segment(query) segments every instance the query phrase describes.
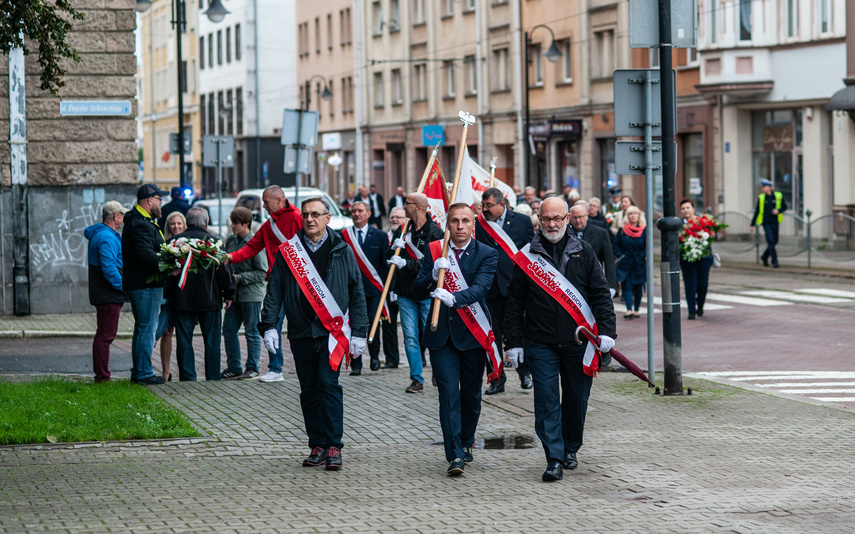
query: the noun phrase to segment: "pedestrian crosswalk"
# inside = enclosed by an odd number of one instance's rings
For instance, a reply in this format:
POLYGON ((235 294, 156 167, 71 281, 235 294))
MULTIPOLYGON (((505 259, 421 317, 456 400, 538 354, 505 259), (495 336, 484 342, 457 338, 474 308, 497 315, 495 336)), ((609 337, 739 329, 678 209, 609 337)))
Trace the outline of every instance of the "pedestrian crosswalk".
POLYGON ((717 372, 701 372, 691 373, 691 376, 735 383, 735 385, 748 384, 762 391, 768 391, 769 393, 802 396, 813 400, 831 403, 855 403, 855 372, 835 371, 721 371, 717 372))
MULTIPOLYGON (((770 307, 798 304, 816 304, 820 305, 841 304, 849 304, 855 307, 855 291, 842 290, 825 288, 804 288, 800 289, 776 290, 749 290, 732 293, 709 292, 706 298, 705 311, 715 311, 731 309, 743 306, 770 307)), ((661 297, 654 297, 655 313, 661 313, 661 297)), ((615 301, 615 312, 623 313, 627 310, 623 303, 615 301)), ((640 313, 646 314, 646 296, 642 301, 640 313)), ((687 304, 685 300, 681 300, 680 305, 683 310, 687 309, 687 304)))

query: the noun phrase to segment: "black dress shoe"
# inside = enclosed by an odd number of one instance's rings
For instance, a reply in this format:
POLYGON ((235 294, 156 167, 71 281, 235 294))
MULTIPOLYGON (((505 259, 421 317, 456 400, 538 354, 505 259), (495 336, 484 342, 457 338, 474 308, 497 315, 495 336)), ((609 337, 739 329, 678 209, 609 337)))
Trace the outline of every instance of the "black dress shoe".
POLYGON ((550 461, 547 467, 542 476, 542 481, 547 482, 558 481, 563 479, 563 468, 561 462, 555 461, 550 461))
POLYGON ((465 466, 465 461, 461 458, 457 458, 450 463, 446 473, 450 476, 459 476, 463 474, 465 466))
POLYGON ((325 470, 341 470, 343 463, 340 449, 336 447, 331 447, 326 451, 325 470))
POLYGON ((611 355, 607 353, 603 353, 602 355, 601 353, 599 364, 600 368, 608 367, 611 363, 612 359, 611 355))
POLYGON ((578 463, 576 453, 567 453, 567 454, 563 463, 563 466, 565 469, 572 470, 576 469, 578 467, 578 463))
POLYGON ((464 452, 464 458, 463 458, 465 463, 470 463, 474 461, 474 458, 472 452, 472 447, 465 447, 463 448, 464 452))
POLYGON ((348 374, 351 376, 360 376, 361 374, 361 368, 357 369, 352 369, 350 373, 348 374))
POLYGON ((696 314, 694 313, 689 313, 688 318, 688 320, 695 320, 696 318, 696 314))
POLYGON ((376 371, 380 369, 380 362, 379 358, 371 358, 370 364, 370 368, 372 371, 376 371))
POLYGON ((133 380, 134 384, 145 385, 160 385, 165 383, 167 381, 161 376, 153 375, 143 379, 139 379, 133 380))
POLYGON ((324 464, 327 456, 327 450, 321 447, 314 447, 308 457, 304 459, 302 465, 305 467, 314 467, 319 466, 324 464))
POLYGON ((521 378, 521 388, 524 389, 531 389, 533 388, 533 384, 532 379, 530 375, 526 375, 521 378))
POLYGON ((500 380, 496 380, 491 382, 486 392, 486 395, 494 395, 499 393, 503 393, 505 390, 504 384, 501 384, 500 380))
POLYGON ((399 368, 399 365, 386 363, 380 368, 383 369, 395 369, 399 368))

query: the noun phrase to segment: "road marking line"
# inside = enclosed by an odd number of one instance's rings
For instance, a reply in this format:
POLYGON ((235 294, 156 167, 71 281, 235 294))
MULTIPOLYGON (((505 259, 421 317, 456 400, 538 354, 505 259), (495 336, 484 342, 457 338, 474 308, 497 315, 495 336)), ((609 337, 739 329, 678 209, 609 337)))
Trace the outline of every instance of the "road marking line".
POLYGON ((811 399, 828 402, 855 402, 855 397, 810 397, 811 399))
POLYGON ((822 387, 855 386, 855 382, 791 382, 793 383, 777 382, 779 383, 761 384, 755 384, 759 387, 770 388, 787 388, 810 387, 822 387))
POLYGON ((843 298, 838 298, 810 295, 803 295, 781 291, 767 290, 750 291, 742 292, 743 294, 761 297, 766 297, 776 299, 781 299, 798 302, 803 302, 813 304, 823 304, 846 303, 851 302, 851 299, 843 298))
POLYGON ((855 389, 849 388, 844 388, 840 389, 797 389, 779 390, 779 392, 784 393, 799 395, 820 394, 826 393, 831 394, 855 394, 855 389))
POLYGON ((739 295, 737 295, 712 293, 708 293, 706 299, 711 300, 729 302, 737 304, 742 304, 765 307, 770 306, 776 306, 791 305, 794 303, 780 300, 753 298, 739 295))
POLYGON ((855 299, 855 291, 849 291, 832 289, 820 288, 810 288, 806 289, 800 289, 794 290, 801 293, 808 293, 822 295, 832 297, 839 297, 851 299, 855 299))
POLYGON ((732 376, 750 376, 773 375, 780 375, 780 379, 788 378, 795 375, 807 375, 813 378, 838 378, 855 379, 855 372, 823 371, 720 371, 716 372, 699 372, 694 374, 702 375, 727 377, 732 376))
MULTIPOLYGON (((784 378, 788 380, 807 380, 819 378, 811 375, 791 375, 786 377, 781 377, 780 375, 756 375, 758 376, 746 377, 728 377, 728 380, 742 382, 755 381, 759 381, 780 380, 784 378)), ((844 378, 851 378, 849 377, 841 377, 844 378)))

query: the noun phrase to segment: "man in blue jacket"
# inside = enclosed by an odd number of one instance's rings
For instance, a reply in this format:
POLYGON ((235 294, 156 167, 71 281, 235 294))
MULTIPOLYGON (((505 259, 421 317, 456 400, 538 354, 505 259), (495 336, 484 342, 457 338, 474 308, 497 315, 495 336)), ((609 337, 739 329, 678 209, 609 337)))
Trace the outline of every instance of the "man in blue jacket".
POLYGON ((83 235, 89 240, 88 253, 88 275, 90 304, 96 307, 96 332, 93 342, 93 368, 96 383, 110 381, 109 360, 110 346, 116 336, 121 307, 127 299, 122 286, 122 261, 121 238, 118 231, 122 226, 125 212, 129 211, 116 201, 109 201, 102 206, 102 222, 86 228, 83 235))
MULTIPOLYGON (((449 257, 453 254, 466 285, 454 292, 444 288, 436 288, 439 271, 450 267, 450 261, 441 255, 442 241, 436 241, 429 246, 415 283, 416 289, 442 301, 436 331, 431 331, 430 326, 425 327, 423 341, 430 352, 431 363, 439 392, 440 420, 445 449, 446 460, 450 462, 446 474, 459 477, 463 472, 466 463, 473 460, 471 448, 473 444, 481 407, 481 388, 487 355, 485 349, 476 337, 479 331, 463 318, 458 310, 463 309, 474 317, 470 305, 477 304, 481 312, 488 316, 485 295, 492 284, 497 265, 497 252, 472 238, 475 222, 474 212, 467 204, 457 203, 448 208, 447 228, 450 234, 449 257)), ((485 326, 490 331, 488 319, 485 326)))

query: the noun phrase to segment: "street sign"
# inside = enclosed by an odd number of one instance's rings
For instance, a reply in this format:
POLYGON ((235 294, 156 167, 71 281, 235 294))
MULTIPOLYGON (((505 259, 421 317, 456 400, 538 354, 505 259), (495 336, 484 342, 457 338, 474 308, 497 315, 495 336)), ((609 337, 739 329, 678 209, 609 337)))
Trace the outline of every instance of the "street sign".
POLYGON ((225 136, 205 135, 203 138, 203 167, 217 167, 218 165, 224 167, 234 167, 234 162, 235 144, 233 136, 225 136))
POLYGON ((64 116, 126 116, 131 114, 131 101, 73 101, 67 100, 60 102, 60 114, 64 116))
MULTIPOLYGON (((661 120, 661 104, 660 73, 658 69, 616 69, 614 73, 614 81, 615 135, 619 137, 628 136, 643 136, 645 121, 645 103, 644 80, 649 72, 654 83, 651 84, 651 90, 652 118, 650 122, 654 123, 652 136, 658 137, 662 135, 661 120)), ((672 69, 672 80, 676 79, 676 72, 672 69)), ((676 113, 675 115, 674 131, 676 131, 676 113)), ((674 100, 676 104, 676 95, 674 95, 674 100)))
MULTIPOLYGON (((615 172, 620 175, 644 175, 646 170, 645 155, 645 146, 643 141, 616 141, 615 152, 615 172)), ((654 141, 650 144, 653 148, 652 153, 653 169, 657 174, 661 174, 663 161, 661 141, 654 141)), ((676 143, 674 143, 675 147, 676 154, 676 143)))
POLYGON ((283 113, 283 118, 281 134, 281 145, 301 145, 312 147, 317 146, 319 112, 312 110, 307 111, 299 110, 285 109, 283 113))
POLYGON ((294 146, 285 146, 284 169, 284 173, 293 173, 308 174, 310 171, 312 152, 311 148, 298 148, 294 146))
MULTIPOLYGON (((169 152, 170 150, 170 154, 179 154, 179 142, 177 133, 170 133, 169 141, 170 145, 169 152)), ((183 138, 184 150, 185 155, 191 154, 192 149, 191 140, 192 142, 191 135, 185 134, 183 138)))
MULTIPOLYGON (((659 32, 659 0, 629 0, 630 48, 658 48, 660 39, 659 32)), ((671 40, 673 48, 697 48, 697 19, 697 0, 670 0, 671 8, 671 21, 672 31, 671 40)))
POLYGON ((422 145, 428 147, 434 147, 438 142, 440 146, 443 146, 445 141, 444 134, 444 127, 441 125, 422 125, 422 145))

